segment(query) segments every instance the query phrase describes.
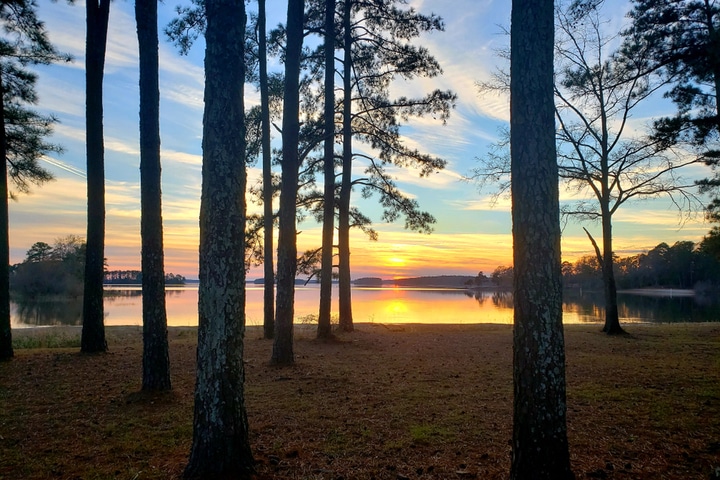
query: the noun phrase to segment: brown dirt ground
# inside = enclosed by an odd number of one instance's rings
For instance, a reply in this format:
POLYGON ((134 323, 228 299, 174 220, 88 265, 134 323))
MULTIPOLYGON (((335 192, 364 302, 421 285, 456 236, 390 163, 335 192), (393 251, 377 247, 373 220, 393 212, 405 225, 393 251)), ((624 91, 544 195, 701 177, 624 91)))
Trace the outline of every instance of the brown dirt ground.
MULTIPOLYGON (((261 339, 259 328, 249 328, 246 338, 246 401, 258 479, 399 479, 508 478, 512 413, 512 327, 497 325, 400 325, 360 324, 354 333, 341 335, 335 341, 317 342, 309 325, 296 330, 296 366, 281 368, 268 365, 273 342, 261 339)), ((109 327, 109 354, 80 355, 77 348, 17 349, 15 359, 0 364, 0 479, 172 479, 180 477, 188 456, 192 432, 192 396, 194 383, 195 329, 170 328, 173 392, 160 394, 140 394, 142 344, 140 327, 109 327)), ((680 325, 629 325, 630 336, 608 337, 595 325, 566 326, 569 442, 572 466, 578 478, 641 479, 720 479, 720 324, 680 325)), ((58 328, 15 331, 14 336, 58 334, 58 328)), ((79 330, 65 327, 61 335, 79 335, 79 330)))

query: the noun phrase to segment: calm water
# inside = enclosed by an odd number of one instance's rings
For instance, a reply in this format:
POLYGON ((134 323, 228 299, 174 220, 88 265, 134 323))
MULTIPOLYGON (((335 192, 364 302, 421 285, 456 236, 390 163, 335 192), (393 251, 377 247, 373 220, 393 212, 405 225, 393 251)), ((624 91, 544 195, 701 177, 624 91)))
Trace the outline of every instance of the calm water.
MULTIPOLYGON (((402 288, 354 288, 353 293, 353 314, 355 322, 400 323, 495 323, 512 324, 512 294, 505 292, 470 292, 455 290, 412 289, 402 288)), ((663 291, 661 295, 619 294, 621 322, 695 322, 720 321, 720 303, 703 301, 679 291, 663 291)), ((81 325, 82 304, 80 300, 48 302, 11 303, 12 324, 15 328, 42 325, 81 325)), ((105 303, 105 325, 141 325, 141 293, 139 287, 133 288, 108 288, 105 303)), ((168 325, 173 326, 197 326, 197 286, 168 288, 167 295, 168 325)), ((601 323, 603 319, 602 298, 597 293, 589 294, 570 293, 565 295, 564 323, 601 323)), ((296 323, 313 321, 308 317, 317 315, 319 292, 319 286, 296 287, 296 323)), ((262 325, 262 300, 263 292, 262 286, 248 286, 246 310, 248 325, 262 325)), ((333 311, 337 312, 337 292, 335 288, 333 311)))

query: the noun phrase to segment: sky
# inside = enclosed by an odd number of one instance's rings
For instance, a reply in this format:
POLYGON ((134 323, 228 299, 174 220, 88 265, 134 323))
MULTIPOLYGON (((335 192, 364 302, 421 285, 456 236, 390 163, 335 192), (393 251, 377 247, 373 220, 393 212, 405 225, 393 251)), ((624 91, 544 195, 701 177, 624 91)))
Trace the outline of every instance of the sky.
MULTIPOLYGON (((444 69, 442 77, 393 84, 393 93, 416 96, 436 88, 453 90, 459 99, 446 125, 430 117, 412 121, 403 129, 406 144, 443 158, 449 163, 443 171, 421 179, 417 171, 395 168, 390 170, 402 190, 438 219, 431 235, 404 230, 402 220, 394 224, 383 223, 376 199, 363 200, 357 191, 352 202, 372 218, 380 239, 370 242, 359 230, 351 233, 352 277, 374 276, 386 278, 427 275, 491 273, 498 265, 511 265, 512 249, 510 202, 506 197, 492 202, 493 187, 481 189, 465 179, 509 123, 509 99, 501 95, 479 95, 477 82, 487 80, 503 63, 496 53, 509 43, 503 31, 509 24, 511 3, 503 0, 408 0, 420 13, 436 13, 445 20, 445 31, 426 34, 416 42, 428 48, 444 69)), ((43 160, 43 164, 57 179, 33 190, 29 195, 20 194, 10 205, 11 264, 21 262, 31 245, 40 241, 51 243, 68 235, 86 235, 86 215, 84 86, 85 10, 82 0, 71 4, 42 0, 38 13, 57 49, 73 55, 73 63, 38 68, 38 110, 58 117, 52 141, 64 146, 64 153, 43 160)), ((201 39, 185 57, 161 33, 160 46, 160 73, 165 271, 197 279, 202 150, 203 76, 203 45, 201 39)), ((106 180, 106 256, 110 270, 140 269, 140 215, 137 42, 132 1, 114 1, 111 6, 104 88, 104 113, 106 180)), ((623 257, 649 250, 660 242, 699 241, 710 228, 700 215, 690 218, 680 215, 667 200, 648 200, 625 204, 614 217, 615 252, 623 257)), ((600 237, 600 224, 563 224, 562 250, 564 260, 572 261, 593 251, 582 227, 600 237)), ((320 246, 320 225, 308 220, 299 225, 298 247, 300 251, 320 246)), ((658 96, 642 110, 643 117, 632 118, 639 129, 655 115, 673 113, 673 106, 658 96)), ((607 12, 611 13, 610 28, 622 26, 630 2, 609 0, 607 12)), ((268 0, 269 27, 283 21, 287 2, 268 0)), ((175 16, 174 9, 181 0, 167 0, 160 4, 160 30, 175 16)), ((246 86, 246 107, 260 102, 255 86, 246 86)), ((248 168, 249 184, 254 184, 261 175, 259 166, 248 168)), ((684 174, 693 179, 710 175, 702 166, 684 174)), ((261 266, 250 270, 249 279, 263 276, 261 266)), ((569 201, 571 194, 561 187, 561 201, 569 201)), ((249 203, 248 212, 259 212, 261 207, 249 203)), ((282 70, 280 63, 271 63, 270 70, 282 70)))

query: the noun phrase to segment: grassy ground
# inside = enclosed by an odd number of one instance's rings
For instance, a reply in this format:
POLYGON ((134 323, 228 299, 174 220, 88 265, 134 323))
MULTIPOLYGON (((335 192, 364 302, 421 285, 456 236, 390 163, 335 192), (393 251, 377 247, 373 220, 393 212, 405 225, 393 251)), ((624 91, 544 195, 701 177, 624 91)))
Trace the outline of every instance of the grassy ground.
MULTIPOLYGON (((498 325, 435 326, 366 324, 330 343, 316 342, 309 326, 298 328, 296 344, 297 366, 286 368, 268 366, 273 342, 260 339, 261 330, 250 328, 246 340, 246 400, 259 479, 398 479, 507 478, 509 472, 512 404, 512 328, 498 325)), ((142 344, 140 327, 108 327, 109 354, 91 356, 78 354, 79 330, 51 328, 14 332, 17 358, 0 364, 0 479, 171 479, 180 477, 189 451, 192 429, 192 395, 194 383, 195 330, 180 327, 170 331, 173 392, 161 394, 140 394, 142 344)), ((682 325, 629 325, 629 336, 606 337, 595 324, 566 326, 569 438, 573 468, 578 478, 642 479, 720 479, 720 324, 682 325)))

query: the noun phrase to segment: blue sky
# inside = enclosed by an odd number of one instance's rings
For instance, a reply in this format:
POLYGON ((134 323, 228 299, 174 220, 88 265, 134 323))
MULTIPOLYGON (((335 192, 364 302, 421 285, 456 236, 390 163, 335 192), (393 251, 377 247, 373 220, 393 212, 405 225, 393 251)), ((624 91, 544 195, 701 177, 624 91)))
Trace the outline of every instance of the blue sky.
MULTIPOLYGON (((446 125, 429 118, 411 122, 405 130, 407 143, 448 160, 447 170, 423 179, 413 170, 391 169, 402 189, 439 220, 431 236, 404 231, 402 223, 380 224, 380 212, 373 200, 361 200, 358 191, 354 201, 374 219, 380 238, 371 243, 358 232, 352 234, 353 276, 377 275, 385 277, 431 274, 474 274, 510 264, 512 243, 509 200, 490 202, 491 189, 481 191, 464 180, 510 118, 507 97, 479 94, 475 82, 487 80, 500 62, 495 53, 509 41, 500 28, 509 24, 510 2, 487 0, 412 0, 408 3, 423 13, 435 12, 444 18, 447 30, 423 36, 420 42, 434 54, 444 69, 443 77, 393 84, 397 94, 418 95, 436 88, 451 89, 458 94, 457 106, 446 125)), ((85 32, 84 1, 68 7, 67 3, 42 1, 38 12, 58 49, 74 55, 74 63, 40 68, 38 109, 59 117, 53 140, 65 147, 65 153, 53 157, 45 165, 57 179, 10 203, 11 263, 21 262, 33 242, 49 242, 69 234, 85 235, 84 60, 85 32)), ((163 35, 160 46, 161 116, 166 271, 197 277, 198 219, 201 177, 201 146, 203 97, 202 42, 183 58, 163 35)), ((110 269, 138 269, 140 264, 139 208, 138 86, 137 45, 132 1, 114 1, 111 8, 104 91, 107 213, 106 254, 110 269)), ((616 253, 628 256, 651 248, 661 241, 670 243, 683 239, 699 241, 710 228, 700 217, 683 220, 667 201, 655 200, 629 204, 616 213, 614 226, 616 253)), ((593 251, 580 225, 570 223, 563 228, 563 257, 570 261, 593 251)), ((319 244, 320 226, 308 221, 300 225, 299 249, 314 248, 319 244)), ((637 126, 646 123, 652 115, 672 112, 673 106, 659 98, 642 110, 647 117, 633 119, 637 126)), ((629 3, 612 0, 607 11, 613 14, 611 25, 622 25, 629 3)), ((284 20, 286 3, 269 0, 269 26, 284 20)), ((161 28, 168 23, 179 0, 166 0, 160 7, 161 28)), ((252 86, 246 88, 246 104, 258 103, 258 94, 252 86)), ((685 173, 697 179, 707 175, 704 168, 685 173)), ((249 168, 250 184, 260 176, 259 168, 249 168)), ((599 224, 585 224, 598 237, 600 233, 599 224)), ((249 278, 262 275, 259 270, 252 270, 249 278)), ((259 206, 249 205, 249 211, 259 210, 259 206)))

